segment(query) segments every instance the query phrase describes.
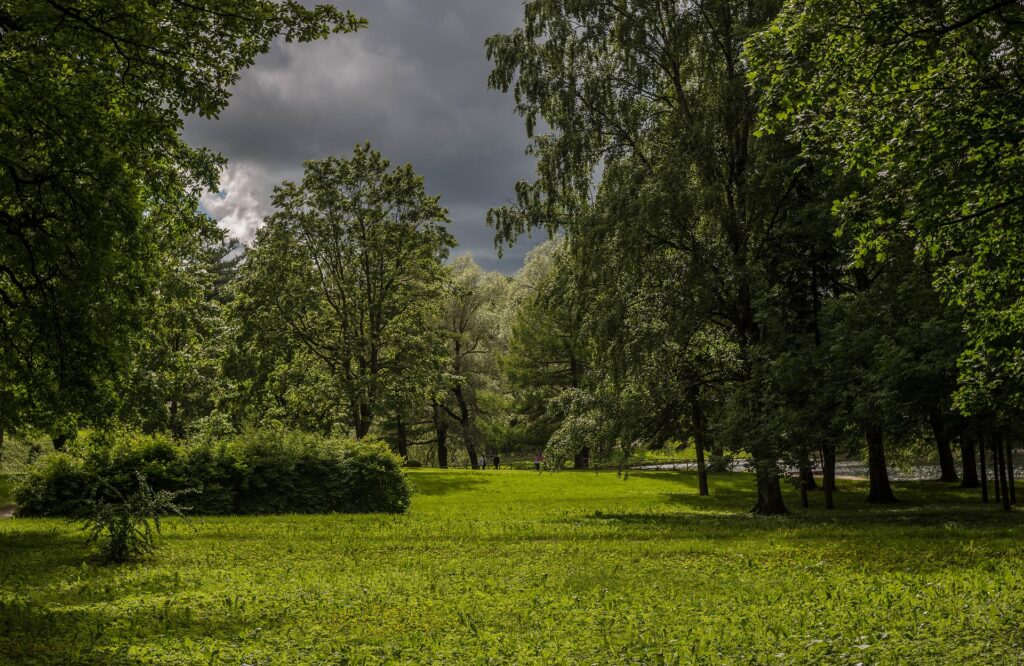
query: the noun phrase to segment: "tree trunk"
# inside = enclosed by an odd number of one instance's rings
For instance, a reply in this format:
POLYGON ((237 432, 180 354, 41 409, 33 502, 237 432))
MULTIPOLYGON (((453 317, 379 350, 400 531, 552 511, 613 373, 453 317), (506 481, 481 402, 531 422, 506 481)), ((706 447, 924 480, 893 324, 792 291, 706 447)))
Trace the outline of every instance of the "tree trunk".
POLYGON ((1009 486, 1007 476, 1007 467, 1005 455, 1005 447, 1001 431, 993 434, 992 440, 994 456, 998 461, 997 467, 1003 507, 1005 511, 1011 511, 1011 498, 1009 492, 1009 486))
POLYGON ((447 435, 447 427, 446 427, 437 431, 437 447, 438 465, 440 469, 448 469, 448 451, 446 443, 447 435))
POLYGON ((993 434, 989 439, 992 456, 993 485, 994 487, 994 498, 997 503, 1002 502, 1001 482, 1002 478, 1001 469, 1001 454, 997 446, 997 436, 993 434))
POLYGON ((983 503, 988 503, 989 499, 988 492, 988 487, 987 470, 985 452, 986 447, 984 439, 980 438, 978 441, 980 463, 981 481, 981 495, 983 503))
POLYGON ((589 469, 590 457, 590 451, 589 447, 585 446, 574 455, 574 469, 589 469))
POLYGON ((784 503, 779 477, 775 469, 758 469, 759 465, 755 461, 755 468, 757 480, 758 499, 751 512, 760 515, 782 515, 790 513, 784 503))
POLYGON ((438 466, 443 469, 448 469, 448 451, 447 444, 448 424, 443 415, 441 407, 436 400, 432 400, 432 405, 433 419, 436 436, 437 446, 438 466))
POLYGON ((975 450, 973 441, 966 436, 961 436, 960 441, 963 474, 960 487, 965 488, 976 488, 981 485, 978 476, 977 461, 975 455, 975 450))
POLYGON ((887 470, 884 447, 884 437, 881 427, 875 425, 865 428, 865 434, 868 450, 868 461, 870 489, 867 501, 874 503, 893 503, 898 501, 892 490, 887 470))
POLYGON ((398 416, 396 422, 396 438, 397 452, 403 459, 408 460, 408 436, 406 424, 402 416, 398 416))
POLYGON ((179 419, 179 402, 175 399, 171 399, 170 401, 168 421, 168 428, 171 433, 173 438, 177 440, 182 440, 185 436, 184 428, 179 419))
POLYGON ((827 509, 834 509, 835 476, 836 466, 836 453, 834 444, 827 444, 822 447, 823 479, 823 486, 827 509))
POLYGON ((691 411, 698 475, 699 496, 709 496, 708 472, 705 457, 705 428, 703 411, 697 388, 691 388, 690 393, 691 411))
POLYGON ((805 488, 808 490, 817 490, 817 484, 810 464, 809 463, 800 467, 800 475, 801 487, 805 488))
POLYGON ((936 407, 930 410, 929 417, 938 450, 940 473, 939 481, 948 482, 954 482, 958 480, 948 430, 945 426, 940 409, 936 407))
POLYGON ((372 424, 373 417, 368 404, 361 402, 357 406, 355 417, 355 427, 356 439, 362 439, 368 434, 372 424))
POLYGON ((1011 505, 1016 505, 1016 494, 1014 468, 1012 441, 1008 429, 1004 428, 1002 435, 1003 448, 1005 457, 1005 464, 1007 472, 1008 485, 1010 501, 1011 505))

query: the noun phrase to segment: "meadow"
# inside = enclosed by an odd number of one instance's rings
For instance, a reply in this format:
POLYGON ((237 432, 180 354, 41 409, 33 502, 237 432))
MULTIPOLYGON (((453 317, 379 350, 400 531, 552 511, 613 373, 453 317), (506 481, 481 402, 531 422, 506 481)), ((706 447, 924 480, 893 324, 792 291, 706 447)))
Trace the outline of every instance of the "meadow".
POLYGON ((801 510, 795 493, 786 489, 792 516, 771 518, 750 516, 752 478, 740 473, 713 475, 711 497, 699 498, 694 474, 644 471, 622 479, 612 472, 439 471, 411 470, 416 492, 408 514, 206 518, 166 521, 160 551, 142 562, 121 566, 99 566, 75 525, 52 519, 0 520, 0 662, 15 664, 377 664, 504 663, 529 664, 818 664, 1020 664, 1024 644, 1024 514, 981 505, 975 496, 940 484, 916 482, 895 484, 903 504, 882 508, 867 506, 862 482, 843 481, 836 511, 801 510))

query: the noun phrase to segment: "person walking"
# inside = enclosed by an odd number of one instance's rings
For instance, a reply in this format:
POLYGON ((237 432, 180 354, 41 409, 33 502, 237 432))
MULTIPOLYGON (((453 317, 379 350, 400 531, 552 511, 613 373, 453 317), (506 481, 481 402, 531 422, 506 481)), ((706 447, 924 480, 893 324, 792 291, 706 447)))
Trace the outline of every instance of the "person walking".
POLYGON ((500 462, 500 458, 498 454, 495 454, 493 458, 493 467, 495 470, 499 469, 500 462))

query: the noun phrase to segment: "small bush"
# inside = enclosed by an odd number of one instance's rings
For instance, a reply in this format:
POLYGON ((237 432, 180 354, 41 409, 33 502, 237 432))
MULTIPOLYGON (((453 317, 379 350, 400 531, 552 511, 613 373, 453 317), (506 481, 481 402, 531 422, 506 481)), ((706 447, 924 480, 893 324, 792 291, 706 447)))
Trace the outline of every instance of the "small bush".
POLYGON ((151 553, 156 549, 156 536, 160 531, 160 518, 172 514, 180 516, 185 508, 175 504, 176 497, 189 491, 154 491, 147 482, 145 475, 137 471, 136 476, 137 490, 124 497, 112 486, 108 492, 118 496, 117 502, 102 498, 89 499, 85 504, 83 530, 88 531, 88 542, 100 542, 100 557, 106 562, 123 563, 151 553))
POLYGON ((250 431, 225 442, 178 443, 161 435, 148 436, 130 433, 94 434, 81 438, 68 453, 53 454, 41 460, 15 492, 19 516, 78 516, 86 499, 115 503, 137 491, 137 474, 144 474, 154 491, 178 492, 195 488, 192 512, 199 514, 246 514, 360 512, 402 512, 409 506, 409 486, 401 467, 402 461, 378 441, 364 440, 360 442, 281 430, 250 431))

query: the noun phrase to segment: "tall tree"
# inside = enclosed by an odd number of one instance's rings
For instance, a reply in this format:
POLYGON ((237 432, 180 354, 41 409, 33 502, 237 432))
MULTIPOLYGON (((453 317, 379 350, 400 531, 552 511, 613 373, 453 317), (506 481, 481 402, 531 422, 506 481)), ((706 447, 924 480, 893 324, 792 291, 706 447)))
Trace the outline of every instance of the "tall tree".
POLYGON ((766 514, 785 513, 778 461, 785 443, 764 427, 770 400, 759 391, 763 347, 771 330, 763 300, 775 291, 766 268, 781 229, 810 213, 803 205, 818 194, 802 185, 806 171, 786 141, 754 134, 759 99, 748 85, 742 42, 774 18, 779 2, 634 0, 614 3, 535 0, 527 3, 523 28, 488 39, 488 54, 495 62, 490 85, 512 91, 531 137, 542 119, 552 132, 535 137, 531 148, 538 157, 538 180, 517 185, 517 206, 491 211, 499 241, 510 241, 531 227, 564 228, 571 242, 594 262, 607 261, 609 249, 639 266, 652 247, 674 260, 663 273, 710 324, 720 327, 737 347, 738 371, 731 384, 736 443, 753 457, 759 491, 755 511, 766 514), (598 202, 591 195, 598 167, 602 167, 598 202))
POLYGON ((140 296, 153 289, 152 261, 168 236, 195 236, 199 191, 215 188, 221 159, 207 151, 188 148, 180 138, 183 117, 192 114, 214 117, 226 107, 231 84, 279 35, 289 40, 309 41, 362 26, 359 18, 330 6, 306 9, 298 3, 266 0, 226 0, 216 3, 72 0, 11 0, 0 6, 0 230, 0 389, 15 401, 0 417, 16 423, 31 419, 63 438, 76 415, 108 416, 116 406, 111 379, 125 368, 132 331, 141 322, 140 296))
POLYGON ((286 182, 274 189, 273 201, 277 211, 269 216, 243 266, 243 289, 302 353, 302 361, 314 363, 328 379, 335 398, 343 404, 351 430, 360 438, 368 434, 376 418, 384 413, 387 396, 420 391, 424 401, 430 400, 430 380, 438 371, 438 331, 434 325, 443 307, 444 269, 442 262, 454 242, 446 227, 448 218, 437 197, 425 194, 422 178, 407 165, 392 169, 389 162, 367 144, 358 146, 351 158, 306 162, 302 183, 286 182))

